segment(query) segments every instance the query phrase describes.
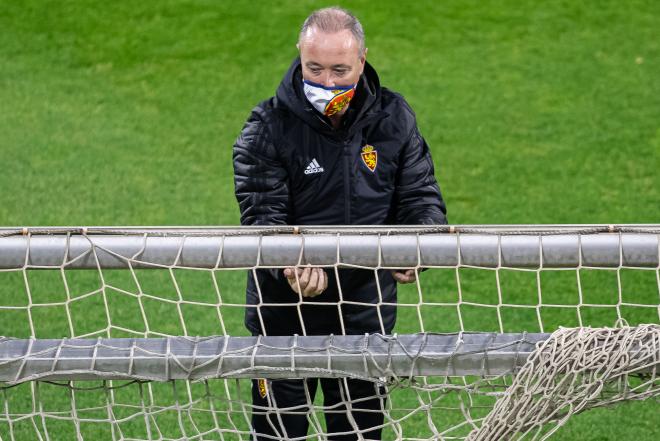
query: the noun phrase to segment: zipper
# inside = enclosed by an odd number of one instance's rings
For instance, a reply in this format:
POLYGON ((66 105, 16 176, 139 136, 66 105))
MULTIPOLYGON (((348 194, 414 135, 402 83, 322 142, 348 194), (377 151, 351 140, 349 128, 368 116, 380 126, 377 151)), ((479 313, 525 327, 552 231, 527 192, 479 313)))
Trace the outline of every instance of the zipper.
POLYGON ((355 133, 360 130, 368 124, 371 124, 389 115, 384 110, 377 113, 370 115, 358 123, 351 126, 345 133, 346 137, 344 141, 343 151, 344 173, 344 187, 345 209, 345 217, 344 221, 345 225, 351 225, 351 205, 350 168, 351 153, 350 150, 350 141, 355 133))
MULTIPOLYGON (((345 137, 343 144, 343 171, 344 197, 345 201, 344 224, 347 225, 351 225, 351 210, 350 161, 351 157, 350 148, 350 140, 355 132, 368 124, 373 123, 389 115, 386 111, 381 111, 363 118, 358 124, 353 124, 347 131, 343 131, 343 137, 345 137)), ((313 112, 315 117, 325 126, 329 128, 335 133, 340 131, 329 124, 315 112, 313 112)))

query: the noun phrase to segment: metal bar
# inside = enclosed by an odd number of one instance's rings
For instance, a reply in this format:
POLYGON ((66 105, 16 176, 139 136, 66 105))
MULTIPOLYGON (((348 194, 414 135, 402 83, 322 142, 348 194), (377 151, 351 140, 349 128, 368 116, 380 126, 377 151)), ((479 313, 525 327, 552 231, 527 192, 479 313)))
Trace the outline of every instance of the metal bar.
POLYGON ((193 234, 208 235, 229 235, 252 234, 256 232, 269 231, 273 233, 309 233, 330 234, 352 232, 357 232, 369 234, 384 234, 400 231, 411 233, 434 231, 441 232, 456 232, 463 233, 486 232, 493 234, 513 233, 528 234, 555 234, 572 233, 576 234, 602 232, 637 232, 660 233, 660 224, 485 224, 459 224, 455 225, 327 225, 301 226, 286 225, 274 226, 139 226, 68 226, 0 227, 0 236, 11 235, 42 234, 63 234, 67 233, 80 234, 137 234, 145 233, 154 234, 168 234, 189 235, 193 234))
POLYGON ((31 267, 99 268, 151 268, 166 266, 175 266, 195 268, 238 268, 258 266, 285 267, 299 264, 326 266, 339 264, 369 267, 412 267, 418 265, 429 267, 439 266, 454 267, 458 265, 492 268, 499 266, 517 268, 575 268, 580 264, 591 267, 638 267, 655 268, 659 266, 660 234, 637 232, 633 233, 547 234, 541 232, 525 234, 437 233, 359 234, 347 231, 342 234, 264 234, 214 235, 183 234, 182 230, 177 233, 150 235, 143 231, 125 235, 103 234, 62 234, 15 236, 0 236, 0 269, 23 268, 26 263, 31 267))
POLYGON ((32 340, 0 338, 0 382, 14 384, 28 381, 43 380, 134 379, 164 381, 175 379, 198 380, 208 378, 255 378, 354 377, 369 378, 423 376, 499 375, 512 373, 523 364, 537 343, 548 338, 550 334, 530 334, 461 333, 457 334, 418 334, 386 336, 376 334, 360 336, 215 337, 199 338, 178 337, 145 339, 90 339, 32 340))

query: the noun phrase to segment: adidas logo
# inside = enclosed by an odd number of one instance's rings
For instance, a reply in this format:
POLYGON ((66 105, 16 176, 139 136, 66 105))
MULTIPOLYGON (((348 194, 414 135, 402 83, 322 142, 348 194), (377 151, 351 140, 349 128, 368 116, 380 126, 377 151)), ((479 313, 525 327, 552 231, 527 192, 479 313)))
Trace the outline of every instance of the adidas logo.
POLYGON ((315 158, 314 158, 306 168, 303 172, 307 175, 309 174, 320 173, 324 171, 323 167, 321 167, 315 158))

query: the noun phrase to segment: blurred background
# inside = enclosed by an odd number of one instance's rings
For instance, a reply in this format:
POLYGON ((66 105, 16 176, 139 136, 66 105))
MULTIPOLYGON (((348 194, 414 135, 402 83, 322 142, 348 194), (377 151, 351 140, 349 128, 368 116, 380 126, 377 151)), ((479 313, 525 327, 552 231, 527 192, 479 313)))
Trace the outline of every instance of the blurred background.
MULTIPOLYGON (((314 1, 130 1, 0 1, 0 225, 236 225, 239 219, 233 191, 231 147, 252 107, 272 95, 294 56, 298 29, 310 11, 329 3, 314 1)), ((417 113, 420 128, 430 144, 451 223, 647 223, 660 221, 660 2, 652 0, 624 2, 448 1, 341 1, 361 19, 367 34, 368 59, 379 72, 382 84, 403 94, 417 113)))

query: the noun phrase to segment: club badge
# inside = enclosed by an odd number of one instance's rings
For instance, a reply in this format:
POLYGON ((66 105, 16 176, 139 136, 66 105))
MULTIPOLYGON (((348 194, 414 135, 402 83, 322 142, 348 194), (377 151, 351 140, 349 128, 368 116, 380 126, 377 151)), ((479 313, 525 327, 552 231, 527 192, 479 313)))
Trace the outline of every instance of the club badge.
POLYGON ((363 162, 367 167, 370 171, 374 172, 377 166, 377 162, 378 158, 377 153, 373 146, 366 144, 362 149, 361 157, 363 162))
POLYGON ((262 399, 267 397, 268 392, 266 379, 258 379, 258 390, 259 394, 262 399))

